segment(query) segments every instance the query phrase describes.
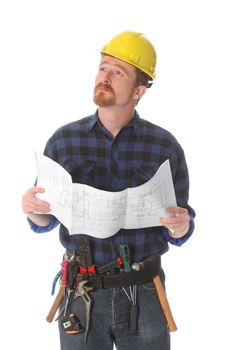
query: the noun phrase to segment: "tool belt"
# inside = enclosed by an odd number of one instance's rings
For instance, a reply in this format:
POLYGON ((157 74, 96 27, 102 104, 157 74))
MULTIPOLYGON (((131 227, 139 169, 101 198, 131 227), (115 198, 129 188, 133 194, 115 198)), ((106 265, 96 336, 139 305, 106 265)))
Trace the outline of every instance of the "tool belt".
POLYGON ((88 275, 89 284, 95 288, 114 288, 127 287, 133 285, 137 285, 142 284, 150 280, 155 276, 159 275, 161 268, 161 258, 159 254, 155 254, 145 259, 139 263, 140 267, 139 271, 130 270, 130 272, 120 271, 118 273, 102 275, 98 276, 99 275, 88 275))
MULTIPOLYGON (((127 244, 123 244, 119 246, 118 257, 114 260, 102 266, 98 266, 93 264, 89 239, 86 237, 81 237, 79 247, 80 251, 78 257, 76 254, 69 251, 66 252, 66 260, 62 262, 66 265, 66 263, 70 265, 70 262, 77 265, 74 271, 70 268, 73 266, 69 266, 69 271, 70 269, 73 283, 76 287, 81 280, 87 280, 89 285, 95 288, 103 288, 101 289, 126 287, 134 285, 139 285, 151 280, 160 273, 161 267, 161 259, 160 254, 154 254, 151 256, 146 258, 142 261, 136 262, 131 261, 130 250, 127 244)), ((62 284, 65 285, 70 284, 67 278, 63 279, 64 273, 62 274, 62 284)))
POLYGON ((62 267, 61 271, 56 276, 53 285, 53 291, 57 280, 61 277, 60 289, 52 307, 46 319, 51 322, 63 298, 65 298, 65 305, 61 313, 58 317, 64 330, 68 334, 76 334, 82 332, 83 328, 79 321, 79 317, 71 312, 71 307, 74 300, 81 296, 84 301, 86 306, 86 321, 84 342, 86 342, 89 327, 91 304, 92 301, 88 294, 93 288, 122 288, 131 302, 130 321, 130 334, 137 334, 138 305, 137 304, 137 285, 153 280, 160 303, 168 323, 169 329, 172 331, 176 330, 176 326, 174 322, 166 296, 159 276, 161 268, 161 259, 160 254, 155 254, 139 262, 132 262, 130 258, 130 253, 128 245, 119 245, 119 256, 113 261, 101 266, 97 266, 92 263, 90 245, 87 238, 83 237, 80 241, 80 254, 78 257, 75 253, 67 252, 63 258, 62 267), (124 287, 129 287, 131 298, 130 298, 124 287))

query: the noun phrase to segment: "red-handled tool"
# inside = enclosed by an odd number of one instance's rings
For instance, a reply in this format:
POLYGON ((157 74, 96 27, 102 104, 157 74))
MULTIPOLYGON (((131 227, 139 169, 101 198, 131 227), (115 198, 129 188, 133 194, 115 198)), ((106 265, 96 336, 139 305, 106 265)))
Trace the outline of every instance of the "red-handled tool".
POLYGON ((120 257, 117 258, 117 259, 107 264, 102 266, 97 269, 98 274, 101 274, 112 271, 117 268, 119 269, 123 264, 123 259, 120 257))
POLYGON ((95 265, 93 265, 87 268, 83 267, 84 266, 79 266, 79 273, 83 275, 84 274, 89 274, 96 275, 96 269, 95 265))
POLYGON ((90 243, 87 237, 83 236, 81 237, 80 238, 79 244, 80 256, 80 260, 79 273, 82 274, 90 274, 95 275, 96 273, 96 267, 93 263, 92 265, 92 260, 90 247, 90 243))
POLYGON ((62 262, 62 272, 61 283, 64 287, 65 286, 69 284, 69 269, 70 261, 66 259, 65 258, 62 262))

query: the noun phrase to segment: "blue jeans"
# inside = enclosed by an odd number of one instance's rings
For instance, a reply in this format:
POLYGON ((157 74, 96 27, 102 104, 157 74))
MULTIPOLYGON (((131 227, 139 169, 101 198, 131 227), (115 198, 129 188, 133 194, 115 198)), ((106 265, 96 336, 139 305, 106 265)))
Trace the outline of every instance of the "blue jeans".
MULTIPOLYGON (((152 280, 142 285, 138 286, 137 302, 139 307, 138 322, 138 331, 136 335, 130 335, 130 309, 131 303, 122 288, 106 289, 98 289, 91 291, 89 295, 93 299, 90 326, 87 339, 87 343, 84 343, 84 332, 74 335, 66 334, 59 323, 61 350, 112 350, 114 343, 117 350, 170 350, 170 337, 165 318, 163 314, 152 280)), ((85 328, 85 304, 81 296, 71 305, 71 312, 76 314, 85 328)), ((125 289, 129 294, 129 287, 125 289)))

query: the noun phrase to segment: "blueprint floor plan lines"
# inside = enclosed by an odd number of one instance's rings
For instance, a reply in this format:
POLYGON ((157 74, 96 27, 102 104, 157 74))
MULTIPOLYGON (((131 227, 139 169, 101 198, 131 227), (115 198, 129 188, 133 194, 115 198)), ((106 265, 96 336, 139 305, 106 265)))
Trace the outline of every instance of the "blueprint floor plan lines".
POLYGON ((40 154, 36 154, 37 170, 38 180, 37 184, 45 189, 45 192, 38 195, 41 198, 48 201, 51 207, 51 213, 68 229, 70 234, 87 234, 94 237, 101 238, 106 238, 115 234, 122 228, 128 229, 148 227, 160 226, 160 217, 168 215, 166 208, 172 206, 176 206, 176 200, 171 173, 169 160, 165 161, 150 180, 139 186, 131 188, 127 188, 123 191, 115 192, 100 190, 84 184, 72 183, 72 179, 69 173, 57 163, 45 156, 40 154))

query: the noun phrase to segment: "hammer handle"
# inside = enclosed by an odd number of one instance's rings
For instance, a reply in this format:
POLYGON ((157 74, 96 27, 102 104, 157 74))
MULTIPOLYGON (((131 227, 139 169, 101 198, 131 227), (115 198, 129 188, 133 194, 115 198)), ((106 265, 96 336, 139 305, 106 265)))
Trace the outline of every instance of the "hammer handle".
POLYGON ((177 330, 177 327, 173 318, 172 314, 167 298, 166 294, 164 289, 159 275, 157 275, 157 276, 153 278, 153 280, 157 293, 163 312, 167 322, 168 327, 170 332, 173 332, 177 330))
POLYGON ((51 323, 52 322, 55 315, 61 303, 64 296, 65 288, 63 285, 60 285, 60 287, 56 297, 50 310, 46 318, 46 322, 47 321, 51 323))

